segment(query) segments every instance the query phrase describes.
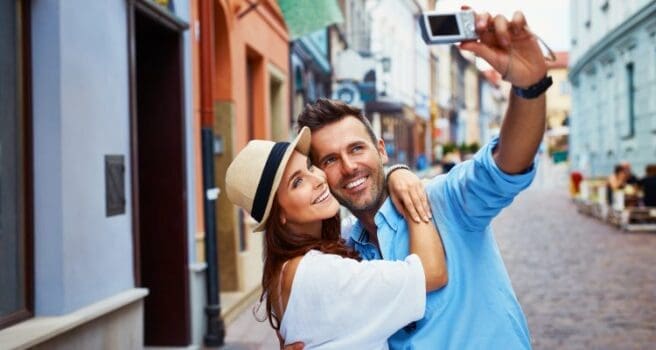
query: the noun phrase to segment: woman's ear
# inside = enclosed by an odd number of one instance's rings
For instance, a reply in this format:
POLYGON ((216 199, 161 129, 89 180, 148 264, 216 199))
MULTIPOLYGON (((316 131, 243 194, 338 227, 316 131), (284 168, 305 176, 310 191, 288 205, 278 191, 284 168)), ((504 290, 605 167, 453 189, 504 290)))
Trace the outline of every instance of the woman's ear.
POLYGON ((285 214, 281 212, 279 216, 280 222, 283 227, 285 225, 287 220, 286 221, 286 217, 285 214))

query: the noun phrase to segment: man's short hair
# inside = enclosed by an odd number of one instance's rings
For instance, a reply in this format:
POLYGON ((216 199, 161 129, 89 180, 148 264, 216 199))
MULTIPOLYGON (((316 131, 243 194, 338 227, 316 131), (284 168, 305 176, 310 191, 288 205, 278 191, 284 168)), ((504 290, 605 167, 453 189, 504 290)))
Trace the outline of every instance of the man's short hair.
POLYGON ((621 173, 624 172, 625 168, 622 164, 616 164, 614 168, 614 174, 616 174, 616 175, 621 173))
POLYGON ((374 145, 377 143, 377 138, 374 132, 371 124, 367 117, 363 114, 362 110, 338 100, 333 100, 325 98, 319 98, 315 103, 307 104, 301 113, 298 118, 298 131, 305 126, 310 128, 312 132, 320 129, 325 126, 341 120, 349 116, 355 117, 364 125, 371 140, 374 145))
POLYGON ((656 177, 656 164, 648 164, 646 167, 646 176, 649 177, 656 177))

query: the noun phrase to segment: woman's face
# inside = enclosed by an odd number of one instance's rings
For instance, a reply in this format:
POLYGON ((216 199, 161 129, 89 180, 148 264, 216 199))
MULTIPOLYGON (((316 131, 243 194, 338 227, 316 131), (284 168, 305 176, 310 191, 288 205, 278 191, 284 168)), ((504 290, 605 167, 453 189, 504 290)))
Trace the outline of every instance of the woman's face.
POLYGON ((291 228, 292 232, 305 232, 313 235, 320 234, 320 224, 322 220, 335 216, 339 210, 339 204, 330 192, 324 172, 310 163, 309 158, 295 150, 288 162, 277 191, 277 199, 281 209, 281 219, 284 226, 291 228))

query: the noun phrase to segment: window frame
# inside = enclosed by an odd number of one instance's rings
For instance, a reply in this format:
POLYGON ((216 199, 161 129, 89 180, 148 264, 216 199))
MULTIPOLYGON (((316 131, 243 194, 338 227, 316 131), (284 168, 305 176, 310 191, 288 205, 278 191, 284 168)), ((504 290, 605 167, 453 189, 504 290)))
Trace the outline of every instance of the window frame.
POLYGON ((31 35, 30 0, 15 0, 19 13, 18 17, 19 23, 18 47, 21 51, 19 60, 20 64, 19 77, 21 84, 19 88, 21 97, 19 117, 22 121, 23 136, 19 146, 21 150, 23 172, 22 195, 22 221, 23 248, 21 252, 23 263, 23 275, 24 287, 23 291, 24 305, 18 310, 4 316, 0 315, 0 330, 34 316, 34 273, 33 238, 34 227, 33 222, 33 189, 32 114, 31 73, 32 69, 31 60, 31 35))
POLYGON ((625 75, 626 79, 627 93, 627 105, 628 109, 627 113, 628 121, 628 133, 623 136, 623 140, 632 139, 635 135, 635 123, 636 119, 635 110, 635 91, 636 93, 635 84, 635 63, 632 61, 626 63, 625 68, 626 73, 625 75))

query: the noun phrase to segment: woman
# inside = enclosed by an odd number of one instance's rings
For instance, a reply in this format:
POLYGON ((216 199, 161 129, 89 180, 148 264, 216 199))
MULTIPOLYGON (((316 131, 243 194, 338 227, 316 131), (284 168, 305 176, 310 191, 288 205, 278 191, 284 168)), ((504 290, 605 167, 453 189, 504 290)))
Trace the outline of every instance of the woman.
POLYGON ((265 231, 265 258, 262 284, 264 300, 270 324, 288 344, 300 341, 305 344, 305 349, 386 349, 388 337, 404 326, 423 317, 425 305, 426 292, 440 288, 446 284, 446 270, 444 254, 440 239, 432 223, 408 221, 410 232, 410 255, 403 261, 361 261, 358 255, 340 239, 338 211, 339 204, 329 191, 324 173, 319 169, 312 166, 307 156, 310 146, 310 130, 304 127, 292 143, 253 140, 238 154, 228 169, 226 177, 226 192, 231 201, 246 210, 259 223, 254 231, 265 231))

